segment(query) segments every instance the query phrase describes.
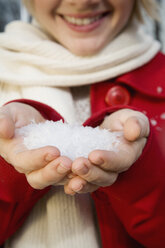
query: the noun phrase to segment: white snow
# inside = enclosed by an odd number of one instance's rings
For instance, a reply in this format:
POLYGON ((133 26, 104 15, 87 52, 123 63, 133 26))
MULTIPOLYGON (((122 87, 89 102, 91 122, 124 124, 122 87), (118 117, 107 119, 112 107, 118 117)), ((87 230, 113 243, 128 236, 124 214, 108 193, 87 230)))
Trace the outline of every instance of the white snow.
POLYGON ((20 135, 24 137, 23 141, 25 146, 29 149, 33 149, 42 147, 47 146, 53 146, 57 147, 60 151, 62 156, 67 156, 73 160, 78 157, 82 156, 87 157, 90 152, 97 149, 115 151, 115 153, 120 142, 119 137, 122 137, 122 132, 111 132, 106 129, 101 129, 98 127, 94 128, 90 127, 85 127, 77 125, 71 125, 64 123, 61 121, 54 122, 52 121, 45 121, 47 122, 36 124, 37 123, 32 123, 27 126, 20 128, 16 130, 16 135, 20 135))
POLYGON ((156 126, 157 125, 157 121, 154 119, 150 119, 152 126, 156 126))
POLYGON ((157 93, 160 93, 158 94, 162 93, 163 89, 161 86, 158 86, 157 89, 157 93))
POLYGON ((165 120, 165 112, 161 114, 160 118, 163 120, 165 120))

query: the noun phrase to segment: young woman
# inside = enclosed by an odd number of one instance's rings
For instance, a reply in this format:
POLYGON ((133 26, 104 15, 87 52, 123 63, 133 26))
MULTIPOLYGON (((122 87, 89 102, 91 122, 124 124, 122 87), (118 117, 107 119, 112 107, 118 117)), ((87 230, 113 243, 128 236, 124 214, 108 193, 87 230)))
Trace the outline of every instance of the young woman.
POLYGON ((165 168, 164 146, 165 126, 164 114, 165 104, 165 76, 164 56, 159 51, 161 45, 143 32, 139 19, 140 7, 147 7, 149 12, 154 12, 154 1, 122 0, 32 0, 24 1, 34 18, 32 24, 13 22, 7 26, 5 32, 0 35, 0 49, 1 57, 0 62, 1 102, 0 117, 0 152, 1 156, 0 207, 1 231, 0 242, 5 243, 5 247, 17 248, 36 247, 62 248, 69 247, 94 247, 119 248, 138 247, 161 248, 165 246, 164 228, 165 220, 164 214, 165 202, 165 182, 164 178, 165 168), (66 157, 60 156, 60 151, 55 147, 47 147, 29 151, 25 150, 20 152, 22 145, 20 139, 14 137, 14 130, 29 123, 33 120, 40 123, 46 119, 57 121, 62 118, 71 123, 78 122, 94 127, 99 125, 113 131, 122 130, 124 134, 118 153, 103 151, 92 151, 87 159, 82 157, 72 161, 66 157), (89 192, 93 192, 91 198, 89 192))

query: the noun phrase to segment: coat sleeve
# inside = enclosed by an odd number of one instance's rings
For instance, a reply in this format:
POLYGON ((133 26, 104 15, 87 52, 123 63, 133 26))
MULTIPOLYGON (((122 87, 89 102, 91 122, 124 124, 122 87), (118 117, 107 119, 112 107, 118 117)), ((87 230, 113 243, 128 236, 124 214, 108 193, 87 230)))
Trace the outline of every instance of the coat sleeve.
MULTIPOLYGON (((106 202, 104 209, 104 212, 107 202, 113 210, 116 217, 120 223, 121 229, 122 230, 140 245, 137 247, 160 248, 165 247, 165 172, 165 125, 159 133, 155 127, 151 127, 151 131, 146 145, 140 158, 133 164, 129 170, 120 174, 117 181, 110 187, 101 188, 93 194, 97 210, 101 211, 103 205, 103 201, 106 202)), ((112 223, 112 215, 98 213, 98 218, 104 232, 103 240, 105 236, 105 231, 109 232, 113 231, 114 233, 115 225, 108 230, 108 226, 104 223, 112 223), (108 216, 111 216, 108 220, 107 221, 108 216)), ((110 112, 106 110, 97 114, 86 122, 85 125, 96 126, 101 123, 106 114, 110 112)), ((127 244, 126 246, 121 246, 120 241, 115 241, 115 248, 121 247, 126 248, 136 247, 127 244)), ((122 236, 118 231, 118 240, 120 240, 119 235, 122 236)), ((115 110, 111 108, 111 112, 115 110)))
MULTIPOLYGON (((9 237, 21 226, 28 215, 30 211, 34 205, 49 189, 49 188, 42 190, 35 190, 28 184, 24 175, 19 173, 9 164, 0 156, 0 245, 9 237)), ((56 121, 62 119, 60 115, 50 107, 44 104, 34 101, 22 99, 15 102, 20 102, 28 104, 35 108, 42 114, 45 119, 56 121)))

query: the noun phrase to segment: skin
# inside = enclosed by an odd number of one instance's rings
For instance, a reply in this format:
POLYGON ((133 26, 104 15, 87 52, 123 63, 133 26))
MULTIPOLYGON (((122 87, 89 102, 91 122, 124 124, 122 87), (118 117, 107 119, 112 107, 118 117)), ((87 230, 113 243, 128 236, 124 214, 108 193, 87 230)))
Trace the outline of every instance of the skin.
POLYGON ((78 158, 74 161, 72 161, 66 157, 60 156, 60 151, 55 147, 48 146, 39 149, 27 150, 22 144, 22 138, 14 136, 14 129, 29 124, 33 118, 37 123, 45 121, 38 111, 28 105, 20 103, 11 103, 0 108, 0 155, 18 171, 25 174, 29 183, 33 188, 42 189, 50 185, 64 185, 64 189, 67 194, 73 195, 76 193, 81 193, 92 192, 101 186, 110 186, 115 182, 119 173, 128 169, 137 159, 141 154, 146 142, 146 139, 149 133, 149 125, 147 117, 140 112, 127 109, 120 110, 106 117, 101 126, 101 128, 111 129, 111 131, 115 131, 119 130, 124 132, 124 137, 122 140, 117 153, 102 150, 98 151, 93 151, 90 153, 88 158, 78 158))
MULTIPOLYGON (((55 147, 49 146, 33 150, 27 150, 23 147, 21 138, 14 135, 15 128, 21 127, 30 123, 33 118, 37 123, 45 121, 38 111, 28 105, 20 103, 10 103, 0 108, 0 155, 18 171, 25 174, 29 183, 33 188, 42 189, 50 185, 64 185, 65 193, 72 195, 79 193, 94 192, 99 186, 110 186, 116 181, 119 173, 129 169, 132 164, 138 159, 145 145, 149 131, 149 122, 145 115, 139 112, 127 109, 120 110, 106 117, 101 126, 101 128, 111 129, 111 131, 123 131, 124 137, 121 141, 118 153, 111 152, 100 150, 91 152, 88 158, 78 158, 74 161, 60 155, 60 151, 55 147)), ((131 15, 134 3, 134 0, 77 0, 34 0, 35 16, 47 32, 56 40, 74 54, 84 56, 98 54, 115 36, 119 34, 126 25, 131 15), (109 13, 103 21, 93 31, 83 32, 74 31, 68 27, 59 15, 71 15, 75 14, 80 17, 83 13, 88 15, 100 11, 109 11, 109 13)))
POLYGON ((135 0, 62 0, 33 0, 34 4, 35 12, 35 16, 39 22, 50 35, 57 41, 73 53, 81 56, 92 55, 97 53, 107 45, 114 37, 120 33, 122 29, 126 26, 131 15, 135 0), (87 14, 87 16, 99 12, 107 12, 107 15, 103 22, 95 29, 90 32, 82 32, 74 31, 66 24, 61 16, 66 15, 82 15, 87 14))

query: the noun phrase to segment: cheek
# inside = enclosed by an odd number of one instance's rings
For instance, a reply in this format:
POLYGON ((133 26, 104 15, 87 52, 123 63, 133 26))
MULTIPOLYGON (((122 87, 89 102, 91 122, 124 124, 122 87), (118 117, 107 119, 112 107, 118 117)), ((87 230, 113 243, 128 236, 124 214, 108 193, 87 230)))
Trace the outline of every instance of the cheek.
POLYGON ((121 8, 116 9, 116 17, 118 20, 118 25, 122 27, 123 27, 127 24, 129 20, 132 15, 134 5, 132 0, 132 3, 127 5, 125 4, 123 4, 119 7, 121 8))
POLYGON ((34 1, 34 5, 36 12, 43 13, 43 14, 46 13, 54 11, 60 4, 61 0, 32 0, 34 1))
POLYGON ((124 22, 128 20, 132 13, 135 2, 135 0, 109 0, 109 4, 110 2, 113 7, 114 11, 114 12, 116 16, 116 18, 117 18, 124 22))

